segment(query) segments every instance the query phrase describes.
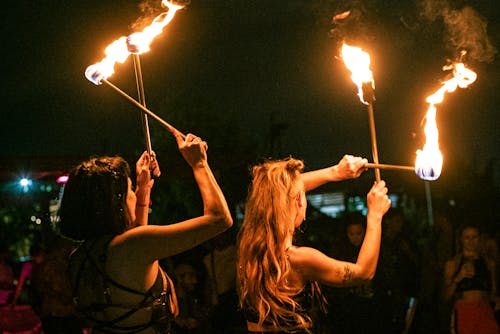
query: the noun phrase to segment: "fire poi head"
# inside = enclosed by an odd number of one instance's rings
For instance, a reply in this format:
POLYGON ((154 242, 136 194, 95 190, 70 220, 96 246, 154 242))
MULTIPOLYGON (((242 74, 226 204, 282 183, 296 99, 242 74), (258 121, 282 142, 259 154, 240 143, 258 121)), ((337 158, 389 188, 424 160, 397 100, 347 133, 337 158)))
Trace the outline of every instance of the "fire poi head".
POLYGON ((358 88, 358 95, 362 103, 367 104, 371 103, 373 100, 373 93, 375 86, 372 72, 370 69, 370 55, 361 49, 362 48, 350 46, 344 43, 341 50, 341 56, 347 68, 352 73, 351 78, 358 88))
POLYGON ((124 63, 131 53, 140 54, 144 53, 150 50, 150 45, 156 36, 162 33, 164 27, 170 23, 178 10, 184 7, 166 0, 162 0, 162 5, 166 6, 168 10, 155 17, 152 23, 141 31, 133 33, 127 37, 123 36, 111 43, 105 50, 106 57, 99 62, 87 67, 85 74, 87 79, 97 85, 100 85, 102 80, 111 76, 114 72, 114 67, 116 63, 124 63))
MULTIPOLYGON (((351 72, 351 78, 358 88, 358 95, 362 103, 366 104, 368 110, 372 148, 372 155, 374 163, 378 165, 378 153, 373 109, 374 95, 374 83, 373 74, 370 68, 370 56, 360 48, 350 46, 344 43, 342 44, 341 55, 346 66, 351 72)), ((378 167, 374 169, 376 181, 380 181, 380 171, 378 167)))
POLYGON ((417 150, 416 154, 415 171, 418 176, 425 180, 435 180, 439 178, 442 170, 443 158, 439 148, 438 136, 438 130, 436 120, 436 105, 443 101, 445 93, 450 93, 455 91, 458 87, 463 88, 467 87, 475 81, 477 77, 476 73, 469 69, 467 69, 463 63, 457 63, 443 67, 443 70, 453 70, 453 77, 443 83, 441 87, 433 94, 425 100, 430 104, 425 118, 426 122, 424 129, 426 137, 426 141, 422 150, 417 150))

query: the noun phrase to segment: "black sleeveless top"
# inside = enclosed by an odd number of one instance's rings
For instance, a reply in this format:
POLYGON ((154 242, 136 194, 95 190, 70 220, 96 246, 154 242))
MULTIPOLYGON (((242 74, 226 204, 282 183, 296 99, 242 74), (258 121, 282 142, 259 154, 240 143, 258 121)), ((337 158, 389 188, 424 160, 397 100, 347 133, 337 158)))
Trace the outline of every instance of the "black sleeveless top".
MULTIPOLYGON (((317 327, 318 323, 323 320, 326 313, 325 300, 321 293, 318 283, 313 281, 314 282, 307 282, 302 292, 292 298, 301 306, 300 314, 311 318, 313 327, 307 329, 309 330, 302 329, 292 330, 294 329, 289 329, 281 331, 268 331, 262 332, 268 334, 293 333, 300 334, 304 333, 315 332, 314 328, 317 327)), ((259 314, 253 309, 247 308, 243 308, 243 314, 246 320, 257 324, 259 320, 259 314)), ((271 327, 272 325, 264 320, 263 327, 271 327)), ((256 332, 248 331, 248 333, 263 333, 261 332, 256 332)))
POLYGON ((151 327, 158 333, 170 333, 173 316, 176 305, 175 292, 173 292, 173 284, 164 271, 160 268, 155 282, 149 290, 145 292, 136 290, 125 286, 112 279, 104 270, 106 259, 106 250, 112 237, 104 243, 97 259, 89 253, 98 241, 94 241, 89 245, 85 242, 76 250, 84 253, 84 260, 76 268, 76 272, 71 273, 72 277, 73 299, 79 314, 88 322, 88 326, 101 333, 118 334, 130 334, 137 333, 151 327), (99 300, 82 306, 79 290, 84 279, 89 280, 91 274, 96 276, 93 282, 102 293, 99 300), (122 305, 113 302, 110 290, 110 286, 144 297, 135 305, 122 305), (150 320, 145 323, 131 326, 118 324, 143 309, 151 309, 152 315, 150 320), (106 313, 108 308, 123 308, 123 313, 111 320, 103 320, 97 315, 106 313))
MULTIPOLYGON (((459 293, 465 291, 476 290, 487 291, 491 291, 492 285, 490 272, 484 259, 479 258, 474 260, 469 261, 473 261, 474 271, 475 273, 473 277, 469 278, 465 278, 457 284, 456 292, 459 293)), ((462 256, 457 272, 458 272, 466 260, 462 256)))

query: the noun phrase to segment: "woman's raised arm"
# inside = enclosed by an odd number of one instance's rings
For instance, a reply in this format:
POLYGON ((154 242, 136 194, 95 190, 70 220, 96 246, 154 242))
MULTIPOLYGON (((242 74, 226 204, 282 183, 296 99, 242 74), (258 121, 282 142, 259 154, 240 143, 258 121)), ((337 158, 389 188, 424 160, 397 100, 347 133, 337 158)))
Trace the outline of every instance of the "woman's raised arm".
POLYGON ((288 252, 290 260, 297 272, 303 273, 303 280, 316 280, 328 285, 339 286, 349 286, 358 284, 366 280, 372 279, 376 270, 380 250, 381 234, 381 227, 382 217, 389 208, 391 202, 387 195, 387 189, 384 181, 380 181, 373 186, 367 196, 368 205, 367 226, 366 232, 356 263, 340 261, 330 257, 315 249, 308 247, 292 247, 288 252))
POLYGON ((312 190, 324 184, 331 182, 339 181, 351 178, 357 178, 367 169, 363 167, 367 163, 367 159, 350 155, 345 155, 339 162, 339 163, 333 166, 317 170, 304 173, 301 176, 304 183, 305 191, 312 190))
POLYGON ((200 192, 203 203, 203 212, 200 216, 181 222, 169 225, 154 225, 142 226, 132 229, 117 237, 114 242, 117 246, 122 242, 135 254, 147 262, 157 259, 165 258, 190 249, 214 237, 232 226, 233 221, 225 198, 211 170, 207 160, 207 143, 194 135, 188 134, 185 138, 179 134, 176 137, 179 148, 184 158, 191 167, 200 192))

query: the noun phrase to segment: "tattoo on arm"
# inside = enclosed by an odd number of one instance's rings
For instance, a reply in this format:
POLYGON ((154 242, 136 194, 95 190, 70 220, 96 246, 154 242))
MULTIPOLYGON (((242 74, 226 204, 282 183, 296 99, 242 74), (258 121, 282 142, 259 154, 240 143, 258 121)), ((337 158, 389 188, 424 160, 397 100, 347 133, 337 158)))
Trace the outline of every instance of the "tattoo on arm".
POLYGON ((350 268, 349 265, 345 265, 344 269, 343 278, 343 283, 345 284, 351 282, 353 280, 353 276, 354 274, 350 268))

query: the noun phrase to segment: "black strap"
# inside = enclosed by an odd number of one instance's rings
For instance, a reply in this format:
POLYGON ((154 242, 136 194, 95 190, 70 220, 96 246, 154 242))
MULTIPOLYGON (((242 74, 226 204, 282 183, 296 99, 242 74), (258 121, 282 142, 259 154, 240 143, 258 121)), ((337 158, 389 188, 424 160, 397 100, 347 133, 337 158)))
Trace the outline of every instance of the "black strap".
MULTIPOLYGON (((176 312, 177 302, 171 281, 161 268, 159 268, 159 273, 161 275, 163 288, 161 294, 157 297, 153 296, 153 291, 158 282, 158 278, 148 291, 144 292, 124 286, 113 279, 100 267, 94 258, 90 253, 90 249, 94 247, 98 240, 93 240, 90 245, 85 242, 81 246, 86 256, 84 261, 80 265, 77 272, 76 281, 73 289, 74 303, 78 304, 77 293, 80 286, 81 277, 84 269, 87 262, 94 266, 103 279, 103 286, 105 290, 106 300, 106 304, 93 304, 85 308, 80 307, 79 309, 84 315, 87 320, 95 324, 94 328, 104 333, 108 333, 113 334, 117 333, 124 334, 131 334, 139 332, 147 328, 151 327, 156 323, 163 321, 167 318, 172 318, 176 312), (93 313, 101 311, 108 307, 119 306, 113 304, 109 292, 108 282, 118 288, 131 293, 144 296, 144 299, 135 307, 116 318, 110 321, 106 321, 94 318, 93 313), (151 320, 144 324, 131 326, 119 326, 117 323, 129 317, 138 311, 150 305, 153 307, 155 302, 159 302, 163 311, 161 317, 155 317, 152 315, 151 320)), ((104 250, 99 258, 104 264, 106 261, 106 253, 104 250)), ((109 244, 113 237, 110 238, 104 245, 109 244)))
MULTIPOLYGON (((113 330, 117 330, 121 333, 125 333, 132 334, 141 331, 149 327, 154 323, 158 322, 166 318, 167 314, 156 319, 152 319, 147 323, 141 325, 129 326, 118 326, 117 323, 129 317, 141 309, 157 300, 152 294, 155 284, 146 292, 139 291, 120 284, 106 274, 99 266, 91 255, 89 251, 95 244, 98 240, 94 240, 88 248, 85 241, 81 246, 85 253, 86 257, 80 266, 77 273, 75 285, 73 291, 74 300, 77 304, 78 299, 74 298, 77 294, 83 269, 88 260, 94 266, 103 279, 105 294, 109 288, 106 284, 107 281, 118 288, 128 292, 144 296, 143 300, 139 302, 137 306, 126 312, 120 316, 110 321, 103 321, 92 316, 92 311, 96 311, 96 306, 104 308, 114 306, 111 302, 111 296, 106 293, 107 304, 94 304, 86 308, 80 308, 80 310, 85 316, 89 320, 97 324, 95 328, 105 333, 115 334, 113 330), (153 297, 152 301, 148 301, 149 297, 153 297)), ((165 297, 168 291, 168 284, 166 284, 166 279, 160 268, 163 281, 163 290, 160 297, 162 303, 165 305, 165 297)), ((103 262, 106 259, 105 254, 103 254, 103 262)))

